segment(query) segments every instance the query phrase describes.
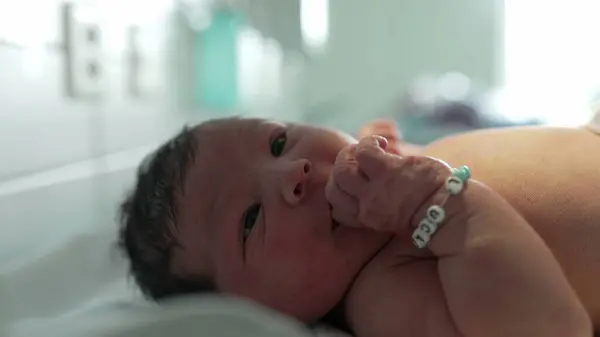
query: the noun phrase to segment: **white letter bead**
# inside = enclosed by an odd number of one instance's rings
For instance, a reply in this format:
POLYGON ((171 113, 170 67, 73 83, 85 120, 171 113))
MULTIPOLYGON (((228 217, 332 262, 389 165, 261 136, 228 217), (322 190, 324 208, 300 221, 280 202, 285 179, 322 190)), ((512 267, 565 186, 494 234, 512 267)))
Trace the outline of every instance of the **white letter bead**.
POLYGON ((455 195, 459 194, 462 190, 464 186, 464 183, 458 177, 454 176, 451 176, 447 178, 445 185, 446 189, 451 195, 455 195))
POLYGON ((444 221, 445 215, 445 211, 441 206, 437 205, 433 205, 428 208, 427 213, 427 218, 431 221, 437 224, 439 224, 444 221))
POLYGON ((418 248, 425 248, 430 240, 430 235, 423 231, 419 229, 417 229, 413 232, 412 236, 412 240, 414 245, 418 248))
POLYGON ((427 218, 425 218, 419 223, 418 228, 420 230, 430 235, 430 236, 434 234, 437 231, 438 225, 437 223, 433 222, 427 218))

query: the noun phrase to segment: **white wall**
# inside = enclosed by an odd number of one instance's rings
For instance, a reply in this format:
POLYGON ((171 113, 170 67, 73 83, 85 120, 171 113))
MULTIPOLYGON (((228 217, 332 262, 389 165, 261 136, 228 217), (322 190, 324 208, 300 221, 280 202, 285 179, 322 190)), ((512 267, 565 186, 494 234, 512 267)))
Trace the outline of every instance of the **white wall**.
POLYGON ((104 153, 146 144, 157 137, 163 137, 172 131, 172 126, 165 123, 167 114, 177 115, 177 111, 170 110, 164 98, 159 96, 144 100, 127 97, 123 67, 121 60, 112 60, 108 66, 111 83, 107 88, 109 92, 104 102, 95 103, 73 100, 65 96, 63 92, 61 57, 58 52, 45 51, 43 56, 43 65, 38 74, 31 74, 26 71, 27 63, 23 57, 24 51, 5 46, 0 46, 0 95, 0 181, 45 169, 92 157, 104 153))
POLYGON ((487 85, 494 85, 500 82, 501 62, 502 0, 438 0, 434 1, 412 0, 393 1, 387 0, 330 0, 330 39, 325 54, 315 57, 306 75, 305 91, 303 97, 305 107, 310 110, 331 109, 331 118, 322 118, 328 124, 352 130, 368 119, 389 112, 394 100, 398 98, 412 78, 423 72, 440 73, 450 71, 462 72, 475 80, 487 85))
MULTIPOLYGON (((456 0, 423 1, 417 0, 393 1, 389 0, 330 0, 331 30, 329 45, 325 53, 310 61, 305 73, 301 97, 302 107, 311 110, 332 101, 343 110, 344 117, 358 115, 361 121, 386 111, 414 76, 422 72, 460 71, 486 84, 499 83, 500 13, 500 1, 456 0)), ((169 134, 187 118, 167 97, 166 88, 149 98, 141 100, 128 96, 125 85, 127 71, 122 53, 114 55, 108 60, 109 85, 106 100, 100 104, 91 104, 66 98, 63 93, 61 55, 57 50, 47 50, 37 57, 41 62, 41 68, 36 71, 27 70, 30 59, 23 51, 0 45, 0 129, 0 181, 104 153, 144 144, 169 134)), ((285 20, 279 19, 265 24, 273 29, 281 30, 285 20)), ((290 28, 289 33, 279 33, 293 40, 297 38, 297 28, 290 28)), ((294 6, 289 7, 289 14, 298 14, 294 6)), ((58 19, 55 11, 47 14, 58 19)), ((339 120, 339 115, 332 111, 332 116, 339 120)), ((295 26, 298 20, 290 20, 295 26)))
MULTIPOLYGON (((99 291, 109 282, 124 276, 123 264, 113 253, 113 244, 116 238, 116 209, 133 180, 135 167, 142 157, 186 122, 206 118, 198 114, 191 115, 188 108, 174 104, 172 93, 166 86, 161 87, 150 96, 142 98, 132 97, 127 88, 125 54, 119 49, 111 50, 105 64, 108 80, 104 97, 100 102, 74 100, 66 96, 63 90, 63 53, 53 46, 20 48, 0 43, 0 155, 0 304, 0 324, 15 317, 43 315, 70 308, 99 291)), ((168 74, 169 63, 162 63, 156 69, 163 83, 174 80, 176 74, 168 74)), ((56 29, 45 35, 45 43, 56 45, 60 40, 56 29)), ((58 24, 58 3, 45 13, 58 24)), ((158 51, 175 58, 176 53, 169 53, 165 47, 158 51)), ((29 24, 30 34, 35 35, 36 25, 29 24)), ((112 33, 119 33, 119 27, 112 27, 112 33)))

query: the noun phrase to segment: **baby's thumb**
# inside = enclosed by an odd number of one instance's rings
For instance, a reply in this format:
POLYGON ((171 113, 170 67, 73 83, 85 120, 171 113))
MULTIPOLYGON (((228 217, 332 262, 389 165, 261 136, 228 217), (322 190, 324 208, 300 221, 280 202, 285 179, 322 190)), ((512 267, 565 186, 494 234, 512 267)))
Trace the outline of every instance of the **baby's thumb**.
POLYGON ((386 150, 388 146, 388 142, 387 139, 381 136, 376 135, 372 135, 372 136, 365 137, 359 140, 358 144, 356 146, 356 151, 363 151, 367 149, 379 148, 383 150, 386 150))
POLYGON ((356 145, 354 144, 350 144, 352 145, 347 146, 340 151, 337 156, 335 162, 336 165, 346 162, 355 160, 356 145))
POLYGON ((340 225, 351 227, 362 227, 357 219, 358 204, 348 195, 341 191, 341 190, 336 184, 334 180, 333 174, 331 174, 325 188, 325 196, 329 206, 329 210, 332 221, 332 228, 334 229, 340 225))
POLYGON ((358 221, 356 216, 346 212, 342 211, 337 208, 333 208, 331 212, 332 216, 333 226, 335 228, 341 225, 342 226, 357 228, 366 228, 358 221))

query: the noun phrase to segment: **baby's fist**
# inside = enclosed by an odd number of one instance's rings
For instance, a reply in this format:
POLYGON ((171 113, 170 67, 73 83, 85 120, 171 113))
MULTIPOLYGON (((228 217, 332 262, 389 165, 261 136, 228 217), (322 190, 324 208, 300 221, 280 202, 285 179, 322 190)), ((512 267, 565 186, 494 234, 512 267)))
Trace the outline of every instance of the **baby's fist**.
POLYGON ((368 137, 361 140, 358 145, 349 147, 341 151, 337 159, 331 176, 326 189, 326 196, 332 207, 332 215, 335 220, 344 225, 370 228, 377 231, 392 232, 398 234, 405 233, 413 216, 427 199, 443 184, 443 177, 449 175, 449 168, 444 164, 434 159, 426 157, 401 157, 389 154, 384 151, 387 144, 384 138, 378 137, 368 137))
POLYGON ((383 137, 387 140, 388 144, 386 151, 390 153, 397 154, 401 154, 401 149, 400 147, 402 136, 396 123, 391 120, 383 119, 378 119, 366 124, 360 128, 357 135, 359 139, 361 139, 372 136, 379 136, 383 137))

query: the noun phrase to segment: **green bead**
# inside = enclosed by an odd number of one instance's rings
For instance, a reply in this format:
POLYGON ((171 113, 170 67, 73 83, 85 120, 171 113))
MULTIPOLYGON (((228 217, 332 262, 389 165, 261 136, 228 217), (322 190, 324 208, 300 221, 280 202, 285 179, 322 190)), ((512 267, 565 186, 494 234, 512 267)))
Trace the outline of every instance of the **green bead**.
POLYGON ((467 181, 470 177, 470 170, 468 166, 462 165, 464 166, 462 166, 458 168, 453 168, 452 171, 452 175, 458 178, 463 182, 467 181))

